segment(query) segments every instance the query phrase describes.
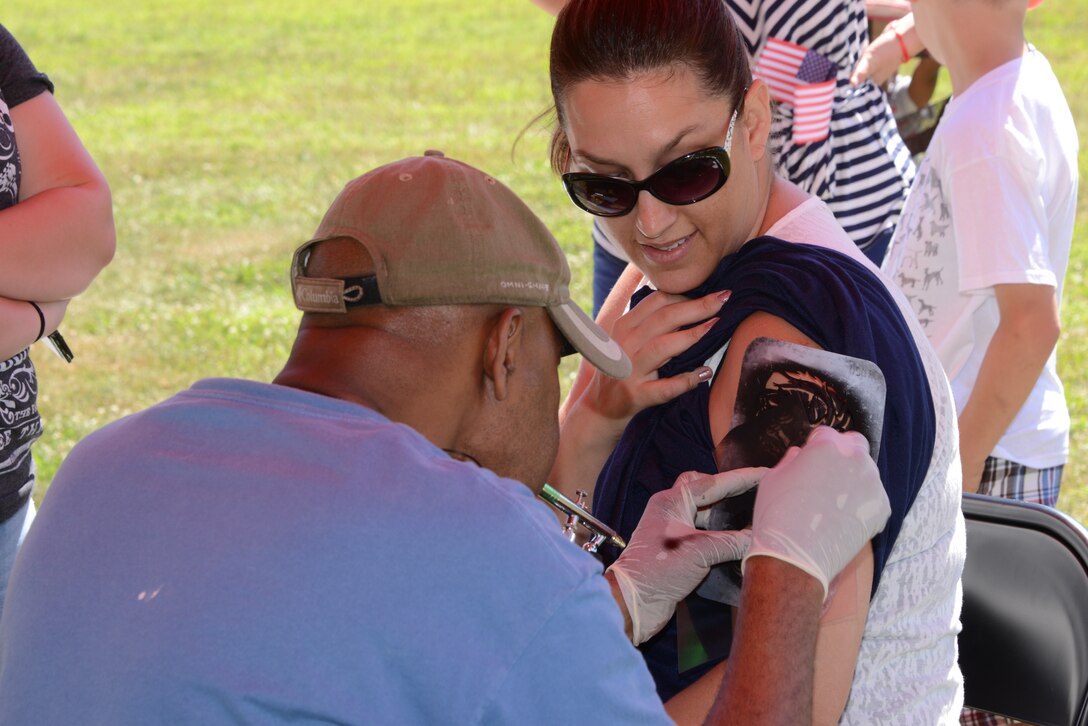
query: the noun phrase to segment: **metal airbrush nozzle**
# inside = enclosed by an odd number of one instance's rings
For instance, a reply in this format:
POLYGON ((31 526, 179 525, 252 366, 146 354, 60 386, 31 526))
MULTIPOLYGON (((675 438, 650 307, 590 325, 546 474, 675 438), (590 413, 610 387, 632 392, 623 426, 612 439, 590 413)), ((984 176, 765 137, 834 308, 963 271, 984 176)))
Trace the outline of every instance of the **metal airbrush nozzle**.
POLYGON ((586 493, 578 490, 578 501, 572 501, 549 484, 544 485, 538 496, 559 511, 568 516, 562 532, 574 543, 579 525, 590 533, 589 538, 581 547, 588 552, 595 553, 601 544, 607 542, 621 549, 626 546, 625 540, 609 527, 591 514, 585 506, 586 493))

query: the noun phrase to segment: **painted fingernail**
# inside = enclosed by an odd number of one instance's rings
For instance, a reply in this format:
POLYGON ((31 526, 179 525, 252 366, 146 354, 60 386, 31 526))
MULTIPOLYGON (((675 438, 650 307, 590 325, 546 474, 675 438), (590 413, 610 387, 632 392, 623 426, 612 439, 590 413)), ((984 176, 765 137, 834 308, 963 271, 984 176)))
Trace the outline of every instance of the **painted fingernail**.
POLYGON ((718 293, 716 297, 719 303, 724 304, 728 300, 731 295, 731 291, 727 290, 718 293))
POLYGON ((696 371, 698 379, 701 381, 707 381, 712 377, 713 373, 712 369, 704 366, 700 368, 696 371))
POLYGON ((700 329, 699 333, 700 337, 704 335, 712 329, 717 322, 721 319, 717 317, 714 317, 709 319, 700 325, 700 329))

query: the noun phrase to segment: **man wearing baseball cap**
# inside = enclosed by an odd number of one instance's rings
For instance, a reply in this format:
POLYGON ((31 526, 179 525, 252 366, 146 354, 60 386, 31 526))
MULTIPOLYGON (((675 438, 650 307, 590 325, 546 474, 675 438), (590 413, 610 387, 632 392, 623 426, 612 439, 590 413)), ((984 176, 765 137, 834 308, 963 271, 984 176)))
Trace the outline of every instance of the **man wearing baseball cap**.
POLYGON ((568 263, 548 230, 509 189, 488 175, 434 151, 378 168, 346 185, 290 266, 294 299, 304 314, 290 358, 273 383, 213 378, 93 433, 75 447, 55 478, 15 568, 0 627, 0 723, 389 723, 669 723, 642 661, 623 629, 645 632, 700 582, 710 564, 746 556, 745 592, 760 604, 741 614, 733 670, 717 702, 742 723, 752 689, 781 690, 777 705, 803 720, 810 707, 816 624, 828 582, 883 525, 889 508, 863 438, 824 430, 780 468, 694 476, 655 498, 610 579, 625 581, 624 593, 601 576, 601 564, 565 539, 549 508, 535 497, 551 467, 558 441, 559 358, 576 350, 608 375, 625 376, 631 367, 624 352, 570 300, 568 263), (748 533, 696 531, 697 507, 751 487, 762 478, 750 546, 748 533), (775 496, 801 479, 825 479, 817 499, 775 496), (790 594, 760 589, 786 570, 790 594), (785 682, 773 673, 796 662, 785 682), (770 666, 764 652, 785 653, 770 666))

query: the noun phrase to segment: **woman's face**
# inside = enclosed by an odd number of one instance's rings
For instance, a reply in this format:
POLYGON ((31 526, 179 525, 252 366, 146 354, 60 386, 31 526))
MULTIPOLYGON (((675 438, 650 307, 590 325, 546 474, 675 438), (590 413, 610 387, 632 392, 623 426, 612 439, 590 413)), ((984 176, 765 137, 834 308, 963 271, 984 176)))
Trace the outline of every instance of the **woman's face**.
MULTIPOLYGON (((585 172, 643 181, 666 164, 686 154, 709 147, 724 146, 733 109, 728 97, 706 94, 689 68, 682 66, 675 70, 652 71, 625 81, 584 81, 571 87, 564 98, 565 131, 572 150, 567 171, 585 172)), ((749 146, 745 114, 738 114, 729 149, 731 171, 727 183, 708 198, 690 205, 675 206, 659 200, 644 190, 639 192, 636 207, 624 216, 599 219, 607 234, 624 249, 630 259, 660 291, 683 293, 705 281, 723 257, 735 251, 756 232, 764 206, 758 191, 757 176, 749 146)))

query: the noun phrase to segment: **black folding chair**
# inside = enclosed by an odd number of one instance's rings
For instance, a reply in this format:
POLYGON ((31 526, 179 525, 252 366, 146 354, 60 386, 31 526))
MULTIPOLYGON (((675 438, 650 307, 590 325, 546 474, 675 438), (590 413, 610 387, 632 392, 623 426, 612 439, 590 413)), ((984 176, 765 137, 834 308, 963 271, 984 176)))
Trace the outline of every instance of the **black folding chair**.
POLYGON ((965 683, 965 705, 1042 726, 1088 726, 1088 531, 1074 519, 1050 507, 966 493, 963 498, 967 546, 963 586, 962 632, 959 637, 960 663, 965 683))

